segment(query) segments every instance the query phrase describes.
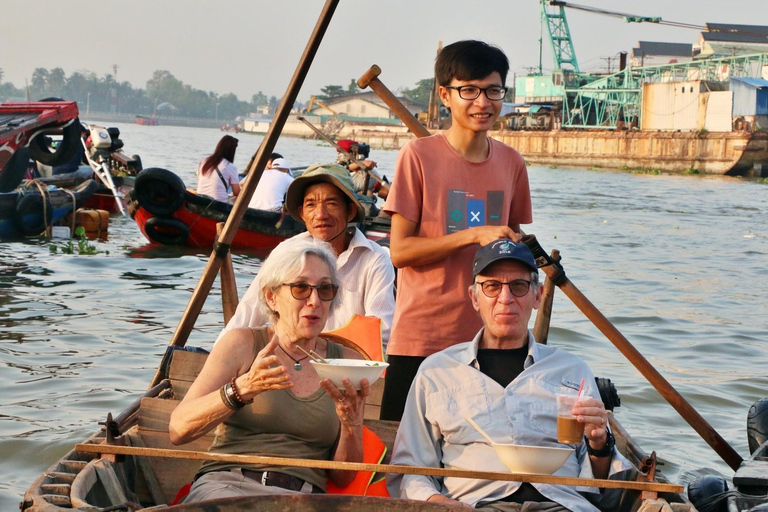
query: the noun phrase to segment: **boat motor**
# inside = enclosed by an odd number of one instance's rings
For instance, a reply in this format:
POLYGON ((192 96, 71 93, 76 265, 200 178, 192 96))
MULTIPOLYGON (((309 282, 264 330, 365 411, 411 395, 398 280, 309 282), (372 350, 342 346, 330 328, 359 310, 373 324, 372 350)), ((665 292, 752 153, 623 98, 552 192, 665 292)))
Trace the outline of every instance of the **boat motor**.
POLYGON ((764 398, 754 403, 748 411, 747 420, 747 434, 750 454, 754 453, 760 446, 768 441, 768 398, 764 398))
POLYGON ((102 127, 96 126, 92 126, 90 130, 90 142, 95 149, 108 149, 112 144, 112 139, 110 135, 106 129, 102 127))

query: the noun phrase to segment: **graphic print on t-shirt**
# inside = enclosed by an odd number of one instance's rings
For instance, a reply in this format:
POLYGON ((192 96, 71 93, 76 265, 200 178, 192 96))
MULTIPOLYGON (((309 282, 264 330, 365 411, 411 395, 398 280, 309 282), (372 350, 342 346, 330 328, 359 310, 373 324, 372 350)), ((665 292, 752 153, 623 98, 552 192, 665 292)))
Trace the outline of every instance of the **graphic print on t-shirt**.
POLYGON ((504 192, 499 190, 487 191, 487 199, 480 199, 469 196, 467 191, 451 189, 448 194, 446 217, 446 234, 457 232, 467 228, 486 225, 501 225, 504 201, 504 192))
POLYGON ((495 191, 488 191, 487 196, 487 207, 486 211, 487 215, 486 221, 486 225, 493 225, 495 226, 502 225, 502 219, 504 203, 504 192, 499 190, 495 191))
POLYGON ((471 199, 467 199, 467 227, 473 227, 485 225, 485 202, 480 199, 471 199))
POLYGON ((461 190, 449 190, 448 193, 446 222, 446 232, 448 234, 460 231, 466 228, 466 192, 461 190))

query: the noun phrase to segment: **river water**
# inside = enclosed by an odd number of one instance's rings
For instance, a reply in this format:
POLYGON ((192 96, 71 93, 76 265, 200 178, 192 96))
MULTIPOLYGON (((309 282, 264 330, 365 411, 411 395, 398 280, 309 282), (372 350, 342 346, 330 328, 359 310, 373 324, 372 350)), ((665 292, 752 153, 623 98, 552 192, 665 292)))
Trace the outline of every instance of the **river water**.
MULTIPOLYGON (((751 403, 768 395, 767 305, 768 287, 768 185, 743 179, 722 177, 651 175, 577 169, 530 167, 535 222, 524 230, 536 234, 545 250, 559 249, 569 278, 743 457, 747 457, 746 414, 751 403)), ((1 244, 0 252, 0 510, 14 510, 30 483, 69 449, 95 431, 108 412, 118 413, 146 389, 207 261, 209 253, 149 246, 132 220, 112 216, 108 241, 96 243, 99 255, 53 255, 44 239, 1 244)), ((674 481, 685 483, 696 475, 713 471, 728 477, 733 473, 612 345, 559 291, 556 295, 549 343, 569 349, 586 359, 596 375, 613 379, 623 402, 615 415, 647 451, 655 450, 663 463, 662 471, 674 481)), ((214 129, 120 125, 127 154, 140 153, 145 167, 163 167, 174 171, 193 187, 197 162, 213 150, 222 133, 214 129)), ((294 166, 335 159, 335 151, 325 143, 285 138, 276 147, 294 166)), ((223 322, 217 282, 190 337, 189 344, 209 347, 223 322)), ((249 254, 236 254, 233 258, 240 295, 244 293, 260 262, 249 254)), ((262 140, 259 136, 241 134, 236 165, 243 169, 262 140)), ((380 169, 391 178, 396 151, 373 151, 380 169)))

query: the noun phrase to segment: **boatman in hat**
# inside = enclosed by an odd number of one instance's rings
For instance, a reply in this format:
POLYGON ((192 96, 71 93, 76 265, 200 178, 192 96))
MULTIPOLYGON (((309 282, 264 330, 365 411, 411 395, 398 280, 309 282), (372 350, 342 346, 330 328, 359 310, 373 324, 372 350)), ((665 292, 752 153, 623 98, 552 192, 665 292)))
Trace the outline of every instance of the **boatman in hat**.
MULTIPOLYGON (((470 300, 483 325, 472 341, 454 345, 426 358, 412 383, 394 445, 392 464, 466 470, 509 472, 492 446, 467 420, 472 420, 497 443, 574 449, 566 461, 554 474, 558 476, 605 479, 632 468, 614 448, 614 439, 608 428, 608 416, 597 390, 593 374, 581 359, 560 349, 536 343, 527 327, 533 309, 538 307, 541 297, 536 263, 527 245, 507 239, 500 239, 479 248, 472 264, 473 282, 468 290, 470 300), (558 443, 556 394, 576 395, 584 382, 582 398, 571 411, 584 429, 584 438, 576 444, 558 443)), ((471 509, 506 512, 521 511, 580 511, 615 510, 617 494, 592 488, 416 475, 389 475, 388 482, 390 496, 455 504, 459 502, 471 509)))
POLYGON ((389 184, 374 170, 377 166, 376 162, 367 158, 369 153, 369 146, 350 139, 342 139, 337 142, 338 146, 345 150, 346 152, 356 158, 355 160, 350 159, 347 155, 338 150, 337 163, 347 168, 351 173, 356 193, 365 195, 375 200, 374 193, 383 199, 386 199, 390 188, 389 184), (379 180, 372 177, 367 177, 366 168, 379 180), (368 184, 367 190, 366 183, 368 184))
MULTIPOLYGON (((394 307, 394 269, 388 254, 380 245, 366 238, 354 224, 361 222, 365 219, 364 210, 356 196, 349 172, 338 164, 313 164, 300 176, 294 179, 287 190, 285 208, 295 218, 304 222, 308 231, 283 242, 288 243, 297 238, 313 237, 330 243, 338 256, 337 269, 342 284, 338 292, 340 304, 329 317, 325 329, 331 330, 344 326, 356 314, 381 318, 382 340, 385 346, 388 341, 394 307)), ((256 308, 260 286, 258 274, 238 305, 235 314, 220 334, 217 341, 229 330, 236 327, 257 327, 266 324, 269 319, 256 308)))

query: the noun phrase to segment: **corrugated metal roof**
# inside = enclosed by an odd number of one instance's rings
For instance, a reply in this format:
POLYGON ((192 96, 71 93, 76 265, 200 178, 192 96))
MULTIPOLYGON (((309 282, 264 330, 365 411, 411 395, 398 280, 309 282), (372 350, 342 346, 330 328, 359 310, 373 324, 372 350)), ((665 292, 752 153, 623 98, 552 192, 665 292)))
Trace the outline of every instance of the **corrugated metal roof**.
POLYGON ((633 50, 633 56, 647 56, 656 55, 671 56, 692 57, 692 44, 682 43, 659 42, 649 41, 639 41, 639 48, 633 50))
POLYGON ((714 32, 702 32, 701 34, 703 41, 716 42, 746 43, 753 44, 768 44, 768 38, 761 36, 747 36, 738 34, 734 34, 714 32))
POLYGON ((768 37, 768 26, 756 25, 735 24, 713 23, 708 22, 706 25, 708 32, 740 33, 751 35, 762 35, 768 37))
POLYGON ((742 82, 756 88, 768 88, 768 80, 755 78, 741 77, 732 77, 731 80, 742 82))
POLYGON ((762 44, 768 44, 768 26, 712 23, 706 23, 707 31, 703 31, 701 34, 703 41, 712 41, 735 42, 762 44))

